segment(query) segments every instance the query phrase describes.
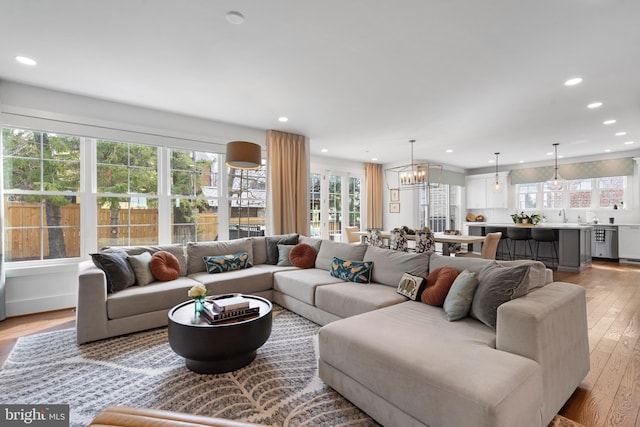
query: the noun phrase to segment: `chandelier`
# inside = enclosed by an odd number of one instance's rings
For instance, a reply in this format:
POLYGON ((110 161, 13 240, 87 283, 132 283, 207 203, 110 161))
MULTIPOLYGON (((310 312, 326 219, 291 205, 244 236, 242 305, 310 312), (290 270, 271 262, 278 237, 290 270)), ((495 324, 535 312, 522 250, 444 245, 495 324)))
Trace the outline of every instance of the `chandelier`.
POLYGON ((441 183, 442 169, 442 165, 427 163, 415 163, 413 151, 415 140, 409 140, 411 148, 411 162, 405 165, 393 167, 384 170, 388 189, 410 189, 418 187, 436 187, 441 183))

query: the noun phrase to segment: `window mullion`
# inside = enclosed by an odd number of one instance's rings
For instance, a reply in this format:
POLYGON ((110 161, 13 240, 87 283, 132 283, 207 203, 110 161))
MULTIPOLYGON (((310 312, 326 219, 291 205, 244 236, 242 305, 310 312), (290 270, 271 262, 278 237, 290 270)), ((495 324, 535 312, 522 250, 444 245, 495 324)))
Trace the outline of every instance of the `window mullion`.
POLYGON ((158 197, 158 240, 160 244, 167 244, 171 243, 171 204, 170 185, 171 181, 170 158, 170 149, 167 146, 159 147, 158 154, 158 197))

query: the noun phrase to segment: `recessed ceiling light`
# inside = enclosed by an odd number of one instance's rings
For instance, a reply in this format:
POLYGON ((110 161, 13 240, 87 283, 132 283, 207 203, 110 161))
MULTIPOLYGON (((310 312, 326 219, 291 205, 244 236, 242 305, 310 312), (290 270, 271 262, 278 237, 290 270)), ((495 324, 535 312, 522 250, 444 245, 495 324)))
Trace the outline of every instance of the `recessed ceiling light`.
POLYGON ((615 133, 615 136, 622 136, 626 135, 626 132, 623 131, 615 133))
POLYGON ((520 160, 519 163, 524 163, 524 160, 520 160))
POLYGON ((379 158, 374 157, 370 160, 375 161, 379 160, 377 159, 379 158))
POLYGON ((240 13, 236 11, 230 11, 225 16, 227 21, 232 24, 237 25, 242 24, 244 21, 244 16, 240 13))
POLYGON ((286 117, 282 116, 278 118, 278 121, 283 122, 287 122, 289 119, 286 117))
POLYGON ((610 119, 605 121, 602 123, 605 125, 610 125, 616 123, 616 120, 614 119, 610 119))
POLYGON ((565 157, 563 155, 559 155, 558 158, 561 159, 565 157))
POLYGON ((446 153, 451 153, 454 151, 452 149, 448 149, 447 148, 446 153))
POLYGON ((604 151, 607 153, 611 152, 611 149, 605 149, 604 151))
POLYGON ((320 152, 324 153, 328 152, 328 149, 324 148, 320 150, 322 151, 320 152))
POLYGON ((495 160, 491 159, 493 160, 489 160, 488 163, 495 163, 495 160))
POLYGON ((592 109, 598 108, 602 106, 604 104, 601 102, 594 102, 587 105, 587 108, 592 109))
POLYGON ((634 141, 628 141, 623 144, 628 145, 634 144, 634 141))
POLYGON ((573 86, 582 83, 583 79, 579 77, 575 77, 577 78, 572 78, 564 82, 566 83, 563 83, 567 86, 573 86))
POLYGON ((24 65, 33 66, 37 65, 37 62, 33 59, 28 57, 20 56, 16 56, 15 59, 20 63, 24 65))
POLYGON ((552 152, 548 152, 545 154, 549 156, 555 154, 552 152))

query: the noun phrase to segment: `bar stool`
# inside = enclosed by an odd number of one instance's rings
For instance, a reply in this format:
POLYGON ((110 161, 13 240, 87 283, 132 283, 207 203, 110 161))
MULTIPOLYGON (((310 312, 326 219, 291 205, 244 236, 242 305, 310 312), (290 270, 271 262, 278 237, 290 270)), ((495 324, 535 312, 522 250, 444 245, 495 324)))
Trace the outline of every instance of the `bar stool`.
POLYGON ((519 241, 523 242, 524 246, 524 256, 520 255, 520 259, 531 259, 533 256, 533 254, 530 242, 531 230, 527 227, 528 228, 522 227, 507 227, 507 234, 508 238, 512 241, 513 245, 513 254, 510 255, 511 260, 515 260, 517 256, 517 249, 519 241), (527 246, 529 249, 530 257, 527 256, 527 246))
POLYGON ((500 232, 501 234, 501 238, 498 245, 498 249, 496 259, 505 260, 511 258, 511 254, 509 242, 507 234, 507 227, 502 227, 486 226, 485 229, 485 235, 500 232))
POLYGON ((554 230, 549 228, 535 228, 531 230, 531 238, 535 243, 535 259, 540 261, 544 259, 551 259, 552 270, 553 269, 558 261, 558 252, 556 247, 556 243, 558 239, 554 230), (551 253, 551 257, 539 257, 539 247, 540 243, 550 243, 552 247, 551 253))

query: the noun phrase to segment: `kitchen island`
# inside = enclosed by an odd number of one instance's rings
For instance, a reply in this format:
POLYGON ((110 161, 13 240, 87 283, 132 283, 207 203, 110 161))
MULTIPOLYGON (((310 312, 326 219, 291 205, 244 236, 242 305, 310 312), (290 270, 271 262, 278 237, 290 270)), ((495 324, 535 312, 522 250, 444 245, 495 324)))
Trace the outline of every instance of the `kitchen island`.
MULTIPOLYGON (((534 226, 553 229, 558 239, 558 263, 557 270, 565 272, 580 272, 590 267, 592 263, 592 256, 591 252, 592 240, 592 225, 587 224, 565 223, 540 223, 534 226)), ((485 223, 467 223, 469 231, 468 235, 486 235, 485 230, 487 226, 496 227, 516 227, 513 223, 509 224, 485 223)), ((539 256, 547 261, 552 255, 552 250, 550 245, 540 245, 539 256)), ((534 248, 534 257, 535 253, 534 241, 531 241, 532 248, 534 248)))

